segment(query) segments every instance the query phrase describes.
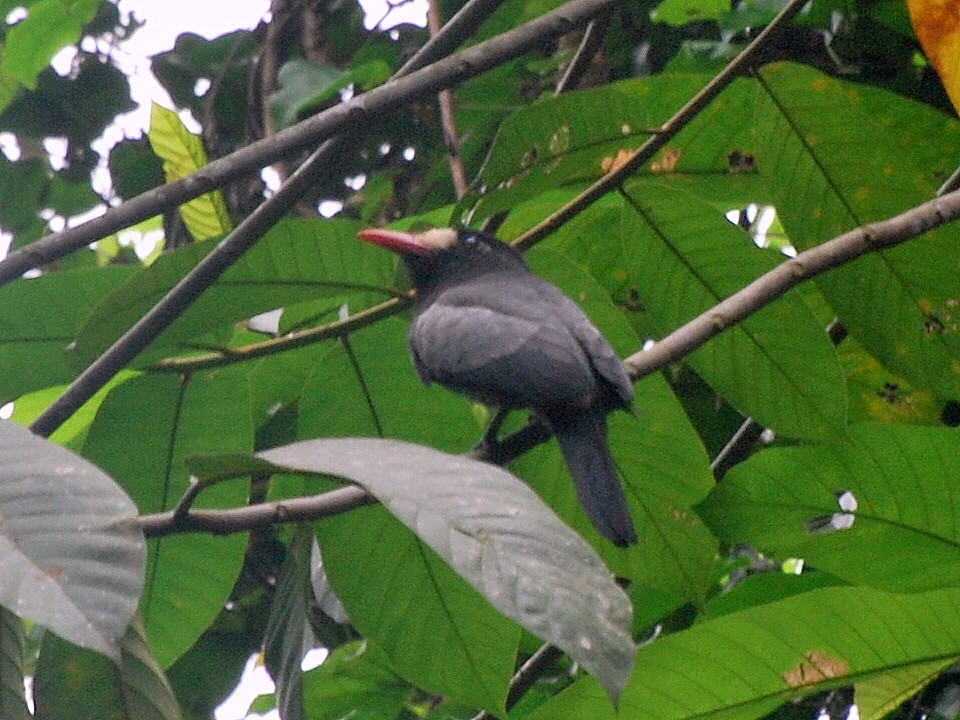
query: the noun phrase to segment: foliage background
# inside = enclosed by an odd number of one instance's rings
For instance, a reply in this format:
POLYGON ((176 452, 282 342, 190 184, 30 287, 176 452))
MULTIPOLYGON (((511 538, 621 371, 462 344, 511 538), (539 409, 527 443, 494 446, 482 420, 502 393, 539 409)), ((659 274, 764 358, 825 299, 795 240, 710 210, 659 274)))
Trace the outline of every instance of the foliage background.
MULTIPOLYGON (((127 79, 113 61, 117 43, 138 29, 108 1, 34 0, 23 19, 5 24, 0 67, 0 131, 14 134, 21 154, 0 160, 0 227, 13 235, 12 254, 0 264, 0 402, 15 402, 14 418, 98 466, 74 478, 43 441, 4 427, 4 566, 11 588, 37 568, 47 584, 0 596, 0 716, 29 717, 22 678, 31 676, 37 717, 210 717, 251 653, 263 651, 283 717, 466 718, 482 712, 519 718, 611 718, 610 675, 585 671, 498 611, 444 553, 382 505, 365 505, 327 478, 282 473, 249 460, 257 452, 311 438, 384 437, 462 454, 484 430, 486 412, 438 388, 422 388, 406 360, 405 281, 393 258, 354 239, 364 225, 494 224, 503 239, 547 237, 526 253, 532 268, 578 301, 623 357, 631 356, 801 252, 855 228, 906 212, 934 198, 959 163, 960 125, 900 2, 814 1, 761 46, 747 68, 678 132, 670 118, 781 11, 780 3, 686 1, 597 3, 591 31, 544 32, 523 52, 460 84, 439 104, 433 87, 341 129, 338 143, 266 234, 167 327, 153 326, 148 348, 106 369, 109 381, 63 423, 48 420, 51 402, 189 273, 264 200, 260 166, 290 178, 319 140, 277 148, 290 133, 383 83, 429 39, 425 28, 365 29, 355 3, 274 1, 269 23, 207 41, 185 29, 173 50, 153 58, 153 70, 176 104, 200 122, 202 136, 191 136, 176 113, 154 108, 149 139, 122 141, 108 156, 113 186, 101 197, 91 188, 92 142, 131 103, 127 79), (114 207, 103 222, 149 203, 141 228, 163 227, 163 252, 142 261, 95 222, 54 234, 50 228, 101 203, 114 207), (660 150, 563 223, 549 216, 621 165, 651 136, 664 139, 660 150), (242 510, 301 496, 322 499, 307 524, 252 520, 242 510), (80 491, 98 507, 118 508, 91 537, 121 532, 126 552, 83 545, 91 533, 78 512, 80 491), (196 173, 207 183, 182 207, 156 187, 196 173), (224 535, 201 523, 208 508, 238 510, 236 532, 224 535), (47 67, 51 55, 71 42, 83 46, 65 77, 47 67), (322 667, 301 674, 299 659, 314 644, 332 651, 322 667), (66 160, 51 164, 43 142, 64 138, 66 160), (122 598, 98 620, 105 586, 122 598), (164 516, 198 491, 191 514, 164 516), (339 203, 336 218, 317 216, 322 201, 339 203), (46 544, 51 516, 64 535, 46 544), (80 618, 44 611, 79 606, 80 618), (81 633, 91 616, 104 636, 81 633), (280 320, 251 317, 282 307, 280 320)), ((954 717, 960 644, 958 275, 957 230, 950 224, 919 235, 906 243, 859 257, 798 286, 708 343, 637 383, 636 415, 611 417, 610 438, 642 540, 624 551, 599 538, 578 507, 556 445, 527 443, 510 467, 627 582, 638 652, 617 709, 622 718, 846 717, 854 700, 861 718, 954 717)), ((488 17, 457 40, 471 47, 556 8, 552 0, 485 2, 488 17)), ((573 599, 563 631, 585 626, 590 612, 573 599)), ((934 34, 926 55, 941 56, 952 38, 934 34)), ((529 542, 562 537, 514 527, 529 542)), ((460 5, 440 2, 433 11, 448 20, 460 5)), ((436 502, 426 493, 411 502, 427 511, 436 502)))

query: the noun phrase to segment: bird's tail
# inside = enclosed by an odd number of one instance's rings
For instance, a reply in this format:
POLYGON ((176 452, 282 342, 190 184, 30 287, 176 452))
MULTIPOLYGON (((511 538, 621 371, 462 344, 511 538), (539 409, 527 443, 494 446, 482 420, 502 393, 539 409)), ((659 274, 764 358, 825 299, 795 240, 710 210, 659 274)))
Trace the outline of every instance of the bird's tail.
POLYGON ((596 409, 560 418, 548 418, 552 426, 573 479, 578 498, 586 513, 600 533, 620 547, 636 543, 637 537, 624 492, 619 480, 614 462, 607 443, 605 415, 602 410, 596 409))

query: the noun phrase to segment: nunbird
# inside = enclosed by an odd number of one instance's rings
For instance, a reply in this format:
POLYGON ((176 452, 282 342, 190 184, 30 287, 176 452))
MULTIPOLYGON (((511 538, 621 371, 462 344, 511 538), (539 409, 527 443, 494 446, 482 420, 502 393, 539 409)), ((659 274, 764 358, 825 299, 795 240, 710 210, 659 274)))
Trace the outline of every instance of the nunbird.
POLYGON ((531 273, 519 252, 490 234, 466 228, 430 230, 417 234, 381 229, 361 230, 359 238, 400 253, 416 291, 409 341, 413 363, 424 384, 435 382, 475 400, 501 409, 494 428, 507 410, 529 408, 545 419, 557 438, 574 481, 579 501, 600 533, 621 547, 638 540, 606 438, 606 414, 616 408, 628 409, 634 395, 632 385, 614 351, 578 306, 556 287, 531 273))

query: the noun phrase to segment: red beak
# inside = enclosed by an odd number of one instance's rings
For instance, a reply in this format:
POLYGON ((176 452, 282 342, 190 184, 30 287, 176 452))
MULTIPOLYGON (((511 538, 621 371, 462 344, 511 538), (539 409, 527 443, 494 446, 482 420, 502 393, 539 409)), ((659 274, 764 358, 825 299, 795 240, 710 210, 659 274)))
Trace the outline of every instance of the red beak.
POLYGON ((423 243, 417 235, 399 231, 383 229, 367 229, 359 232, 358 237, 363 240, 402 254, 426 254, 431 252, 431 248, 423 243))

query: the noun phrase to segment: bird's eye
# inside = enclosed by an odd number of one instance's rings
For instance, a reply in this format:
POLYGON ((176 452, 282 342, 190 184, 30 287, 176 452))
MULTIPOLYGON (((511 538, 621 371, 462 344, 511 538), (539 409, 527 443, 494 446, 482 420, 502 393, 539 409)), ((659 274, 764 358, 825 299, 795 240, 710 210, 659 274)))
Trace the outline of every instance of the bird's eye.
POLYGON ((465 245, 470 246, 475 245, 477 241, 477 237, 474 235, 467 235, 463 241, 465 245))

